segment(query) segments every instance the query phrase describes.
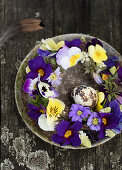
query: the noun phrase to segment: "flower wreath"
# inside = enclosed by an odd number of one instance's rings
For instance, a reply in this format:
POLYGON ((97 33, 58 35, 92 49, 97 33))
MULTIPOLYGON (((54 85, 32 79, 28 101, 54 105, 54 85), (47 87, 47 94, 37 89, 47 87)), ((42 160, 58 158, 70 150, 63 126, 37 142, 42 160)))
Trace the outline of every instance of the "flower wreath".
POLYGON ((51 38, 42 41, 42 45, 40 45, 37 51, 38 56, 33 59, 30 59, 27 67, 26 68, 26 79, 23 88, 24 92, 28 93, 30 96, 30 100, 28 106, 28 114, 30 118, 37 120, 38 125, 42 130, 47 131, 54 131, 54 134, 52 136, 52 141, 61 145, 71 145, 76 147, 80 145, 87 147, 91 147, 93 140, 97 142, 101 139, 108 137, 113 137, 117 133, 121 133, 122 123, 122 93, 120 90, 122 81, 122 68, 117 56, 113 56, 107 53, 103 46, 102 42, 96 38, 92 38, 90 42, 86 42, 85 36, 80 39, 75 39, 71 41, 61 41, 57 43, 51 38), (76 65, 78 63, 80 63, 84 66, 85 72, 84 74, 92 73, 93 78, 98 85, 98 89, 94 89, 83 85, 77 87, 73 90, 72 95, 74 102, 71 106, 69 114, 65 112, 65 106, 64 102, 58 99, 58 92, 55 88, 61 84, 63 70, 65 70, 76 65))

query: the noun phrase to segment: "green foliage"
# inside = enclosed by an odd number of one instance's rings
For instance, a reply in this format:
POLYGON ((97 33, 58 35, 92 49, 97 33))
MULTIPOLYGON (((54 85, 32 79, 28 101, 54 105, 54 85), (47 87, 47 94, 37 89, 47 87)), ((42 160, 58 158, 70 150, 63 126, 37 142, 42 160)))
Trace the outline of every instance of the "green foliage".
POLYGON ((119 89, 118 85, 115 83, 115 79, 118 77, 118 73, 117 73, 113 75, 110 75, 108 79, 106 81, 105 79, 105 84, 104 84, 106 91, 107 89, 108 96, 108 100, 111 101, 115 99, 118 93, 119 89))
POLYGON ((39 107, 40 103, 41 104, 46 108, 48 104, 49 100, 48 98, 44 98, 39 96, 40 95, 35 95, 35 99, 30 99, 30 103, 34 105, 39 107))

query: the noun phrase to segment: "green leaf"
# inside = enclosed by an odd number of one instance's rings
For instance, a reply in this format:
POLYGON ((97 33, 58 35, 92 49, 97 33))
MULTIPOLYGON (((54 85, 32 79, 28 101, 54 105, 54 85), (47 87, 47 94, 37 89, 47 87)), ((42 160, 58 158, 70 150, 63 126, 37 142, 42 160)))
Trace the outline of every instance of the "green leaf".
POLYGON ((36 99, 31 99, 30 102, 32 104, 38 107, 39 107, 40 103, 41 104, 46 108, 48 104, 49 100, 48 98, 44 98, 39 96, 40 95, 36 95, 35 98, 36 99))
POLYGON ((56 60, 55 58, 50 58, 50 63, 54 65, 57 65, 56 60))

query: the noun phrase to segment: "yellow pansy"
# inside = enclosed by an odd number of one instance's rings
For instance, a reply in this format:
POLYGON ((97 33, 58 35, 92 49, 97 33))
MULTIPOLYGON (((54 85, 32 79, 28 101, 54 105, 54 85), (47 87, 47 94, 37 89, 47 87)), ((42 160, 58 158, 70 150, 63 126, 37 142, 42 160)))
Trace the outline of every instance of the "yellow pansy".
POLYGON ((55 122, 58 118, 62 112, 65 108, 65 104, 61 101, 60 100, 55 98, 56 99, 52 98, 49 98, 49 102, 47 108, 47 124, 50 126, 54 126, 55 124, 55 122))
POLYGON ((104 108, 103 107, 101 104, 104 100, 105 98, 105 96, 103 92, 99 92, 98 95, 98 102, 96 106, 96 111, 99 111, 104 108))
POLYGON ((63 47, 64 43, 65 45, 64 41, 59 41, 61 42, 55 43, 55 41, 51 38, 49 38, 45 40, 43 39, 42 38, 42 43, 43 43, 39 48, 43 50, 57 51, 62 47, 63 47))
POLYGON ((102 61, 106 61, 108 57, 107 58, 106 52, 104 48, 97 44, 96 45, 96 46, 91 45, 88 47, 88 51, 89 55, 93 60, 93 61, 97 63, 101 63, 102 61))

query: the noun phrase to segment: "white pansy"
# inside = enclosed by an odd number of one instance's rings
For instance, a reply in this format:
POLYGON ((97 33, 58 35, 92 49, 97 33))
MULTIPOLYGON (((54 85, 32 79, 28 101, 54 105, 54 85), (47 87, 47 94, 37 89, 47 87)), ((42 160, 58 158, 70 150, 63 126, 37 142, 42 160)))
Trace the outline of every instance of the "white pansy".
POLYGON ((42 114, 38 119, 38 124, 41 129, 45 131, 54 131, 55 123, 54 122, 49 125, 51 126, 48 125, 46 116, 44 115, 46 114, 42 114))

